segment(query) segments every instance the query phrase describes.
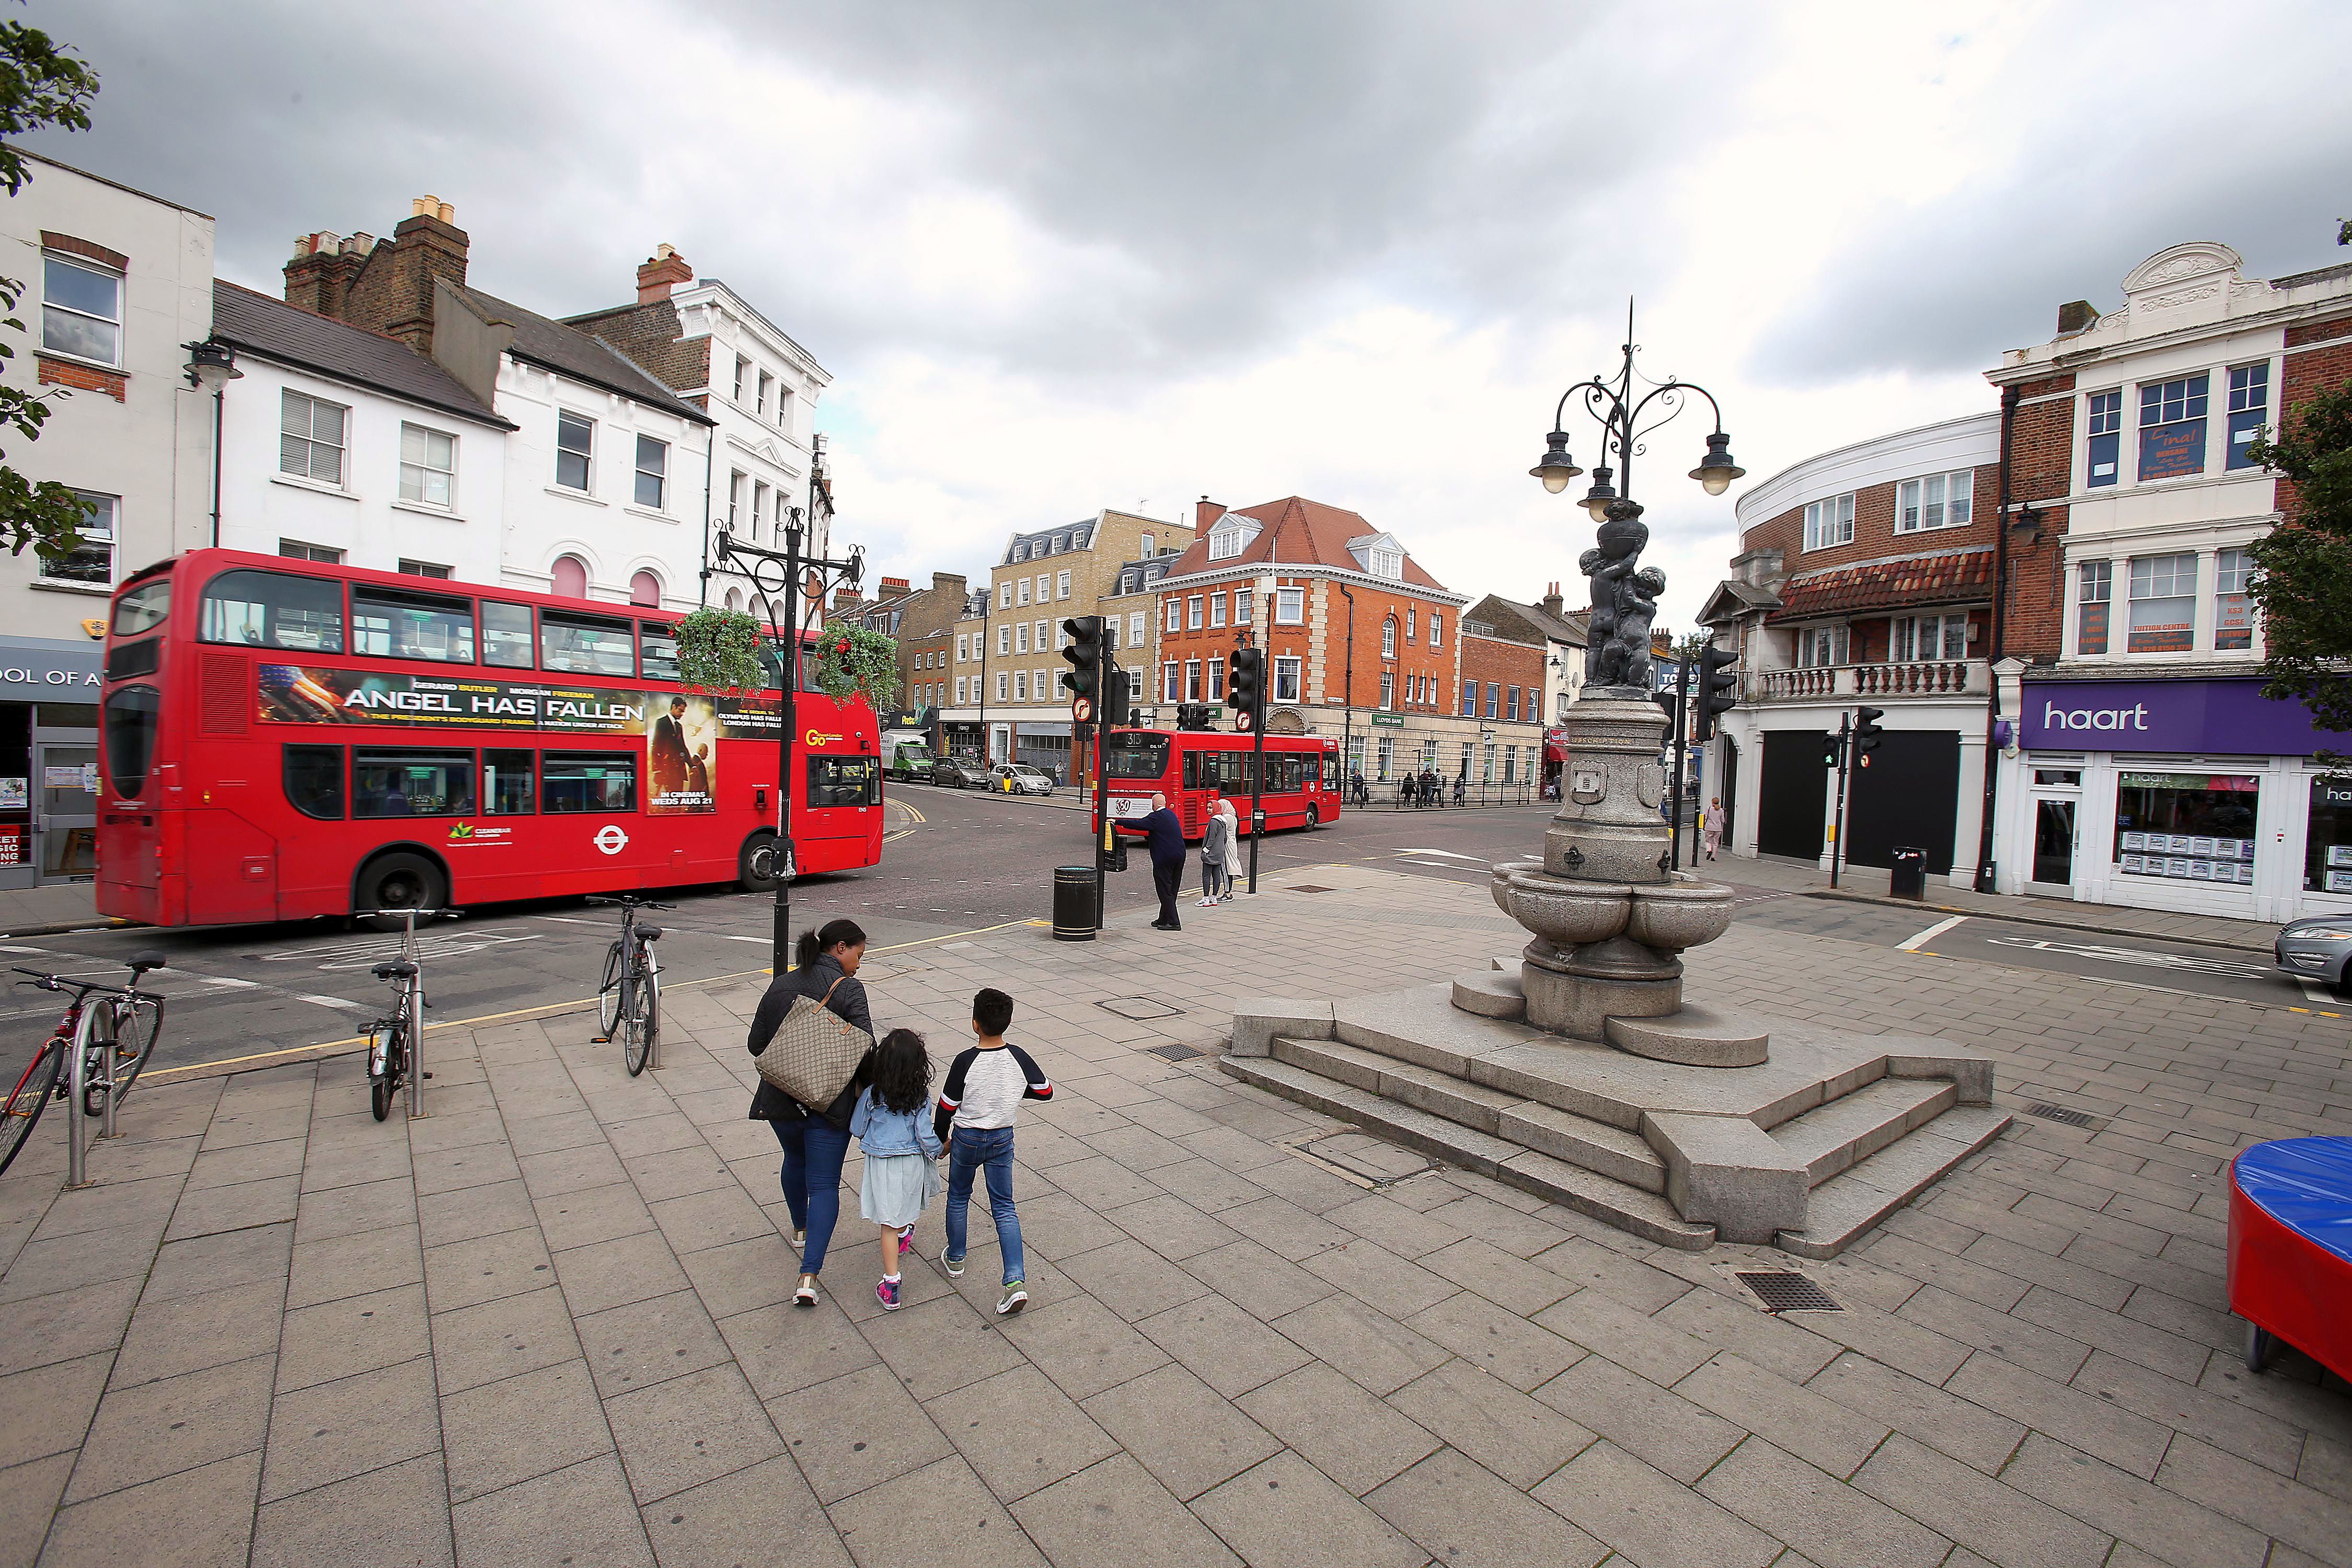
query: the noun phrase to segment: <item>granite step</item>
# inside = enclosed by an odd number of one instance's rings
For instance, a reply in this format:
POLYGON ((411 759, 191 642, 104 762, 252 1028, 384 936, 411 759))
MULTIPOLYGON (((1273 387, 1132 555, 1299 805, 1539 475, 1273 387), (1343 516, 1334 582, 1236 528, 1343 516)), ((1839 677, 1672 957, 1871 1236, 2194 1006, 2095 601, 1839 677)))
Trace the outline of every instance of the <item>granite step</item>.
POLYGON ((1958 1106, 1957 1089, 1949 1079, 1882 1078, 1769 1130, 1769 1135, 1808 1169, 1810 1184, 1816 1187, 1958 1106))
POLYGON ((1538 1101, 1524 1100, 1440 1071, 1335 1041, 1276 1038, 1272 1058, 1355 1088, 1445 1118, 1486 1136, 1497 1138, 1652 1193, 1664 1193, 1666 1163, 1638 1133, 1538 1101))
MULTIPOLYGON (((1272 1058, 1223 1057, 1219 1065, 1227 1074, 1458 1167, 1478 1173, 1663 1245, 1691 1251, 1703 1251, 1714 1244, 1715 1227, 1685 1221, 1660 1194, 1601 1173, 1334 1077, 1302 1064, 1306 1047, 1330 1052, 1332 1042, 1277 1040, 1272 1058)), ((1324 1061, 1360 1074, 1364 1063, 1333 1056, 1324 1061)))
POLYGON ((1835 1258, 1856 1239, 1964 1160, 1995 1140, 2011 1123, 2010 1114, 1991 1107, 1966 1105, 1948 1110, 1913 1131, 1813 1187, 1809 1194, 1805 1229, 1780 1231, 1774 1240, 1779 1248, 1811 1258, 1835 1258))

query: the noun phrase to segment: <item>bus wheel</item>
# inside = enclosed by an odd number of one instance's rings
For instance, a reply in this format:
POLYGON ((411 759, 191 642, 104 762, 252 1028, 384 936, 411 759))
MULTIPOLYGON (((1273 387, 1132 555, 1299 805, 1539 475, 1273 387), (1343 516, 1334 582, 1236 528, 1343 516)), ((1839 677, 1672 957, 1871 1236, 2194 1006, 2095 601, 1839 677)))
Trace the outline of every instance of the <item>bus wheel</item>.
POLYGON ((769 892, 773 890, 777 879, 770 873, 775 845, 774 834, 761 832, 747 839, 739 854, 739 885, 743 890, 752 892, 769 892))
POLYGON ((448 896, 446 880, 440 869, 425 858, 413 853, 394 852, 377 857, 363 868, 355 885, 354 909, 437 909, 446 907, 448 896))
POLYGON ((1307 806, 1304 826, 1307 830, 1312 831, 1319 828, 1321 825, 1318 806, 1311 803, 1307 806))

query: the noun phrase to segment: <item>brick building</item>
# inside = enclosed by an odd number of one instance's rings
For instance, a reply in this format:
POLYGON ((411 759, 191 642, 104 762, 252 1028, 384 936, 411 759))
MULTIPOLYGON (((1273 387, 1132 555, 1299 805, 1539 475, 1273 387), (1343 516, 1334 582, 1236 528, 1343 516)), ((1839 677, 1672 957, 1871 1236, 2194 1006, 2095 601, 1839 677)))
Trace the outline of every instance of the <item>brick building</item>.
POLYGON ((950 701, 953 644, 956 628, 971 596, 964 574, 934 572, 930 587, 915 591, 904 578, 881 578, 878 614, 888 625, 875 626, 897 639, 901 689, 899 702, 904 717, 911 725, 930 731, 935 753, 942 738, 937 731, 940 715, 950 701))
POLYGON ((1458 755, 1441 759, 1448 776, 1476 784, 1522 784, 1543 780, 1545 750, 1544 696, 1547 675, 1546 645, 1509 635, 1499 626, 1466 617, 1462 623, 1460 680, 1457 717, 1479 724, 1478 740, 1460 740, 1458 755))
POLYGON ((2125 276, 2120 306, 2104 314, 2085 301, 2062 306, 2052 341, 2005 353, 1987 376, 2013 410, 2012 493, 2026 528, 2013 532, 1997 717, 2008 742, 1998 781, 1994 859, 2000 889, 2269 921, 2352 910, 2352 792, 2314 765, 2312 752, 2342 739, 2313 732, 2303 707, 2260 697, 2264 631, 2248 598, 2249 546, 2292 511, 2292 487, 2247 456, 2257 433, 2288 420, 2316 389, 2352 379, 2352 265, 2265 280, 2245 279, 2234 250, 2202 241, 2162 250, 2125 276))
POLYGON ((1468 754, 1459 748, 1480 740, 1480 722, 1459 717, 1462 595, 1446 588, 1418 564, 1397 539, 1352 512, 1296 496, 1234 511, 1202 499, 1196 514, 1197 537, 1160 583, 1157 679, 1147 684, 1162 709, 1186 701, 1223 702, 1229 656, 1245 635, 1268 652, 1267 731, 1341 737, 1347 747, 1346 767, 1379 783, 1426 767, 1454 777, 1468 754))
POLYGON ((1181 553, 1193 541, 1191 526, 1106 508, 1091 518, 1048 529, 1013 534, 992 573, 986 598, 977 594, 957 627, 950 691, 960 692, 943 716, 943 752, 1013 760, 1074 776, 1068 695, 1060 688, 1062 621, 1074 616, 1108 613, 1109 601, 1121 599, 1121 569, 1181 553))

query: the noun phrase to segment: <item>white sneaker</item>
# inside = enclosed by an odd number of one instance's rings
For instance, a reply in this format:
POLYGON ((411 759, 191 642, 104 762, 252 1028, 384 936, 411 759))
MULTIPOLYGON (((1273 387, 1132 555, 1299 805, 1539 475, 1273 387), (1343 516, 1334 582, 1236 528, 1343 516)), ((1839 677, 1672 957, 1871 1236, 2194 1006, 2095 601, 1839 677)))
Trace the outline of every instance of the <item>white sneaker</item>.
POLYGON ((1213 907, 1217 901, 1216 898, 1204 896, 1198 902, 1198 907, 1202 908, 1213 907))

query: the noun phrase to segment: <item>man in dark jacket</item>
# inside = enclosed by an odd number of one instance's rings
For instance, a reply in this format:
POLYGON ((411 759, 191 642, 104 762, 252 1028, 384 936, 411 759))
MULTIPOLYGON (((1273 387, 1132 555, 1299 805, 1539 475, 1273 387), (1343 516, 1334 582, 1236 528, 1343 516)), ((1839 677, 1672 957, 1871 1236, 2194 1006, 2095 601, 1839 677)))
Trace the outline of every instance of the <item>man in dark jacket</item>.
POLYGON ((1168 805, 1164 795, 1155 793, 1151 798, 1153 810, 1138 822, 1115 824, 1120 829, 1145 835, 1151 860, 1154 885, 1160 902, 1160 918, 1152 922, 1154 930, 1180 931, 1176 902, 1182 882, 1186 856, 1185 839, 1180 818, 1168 805))

